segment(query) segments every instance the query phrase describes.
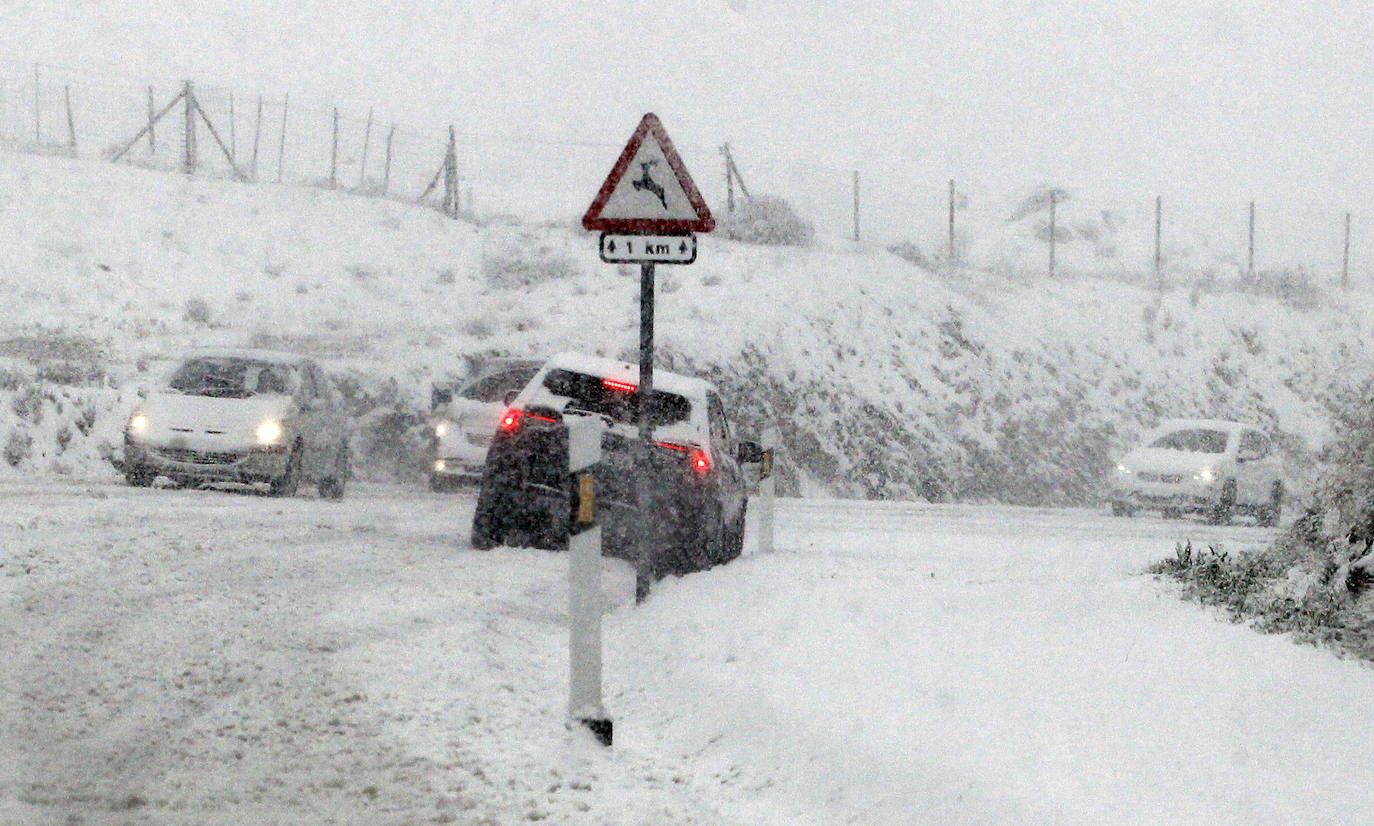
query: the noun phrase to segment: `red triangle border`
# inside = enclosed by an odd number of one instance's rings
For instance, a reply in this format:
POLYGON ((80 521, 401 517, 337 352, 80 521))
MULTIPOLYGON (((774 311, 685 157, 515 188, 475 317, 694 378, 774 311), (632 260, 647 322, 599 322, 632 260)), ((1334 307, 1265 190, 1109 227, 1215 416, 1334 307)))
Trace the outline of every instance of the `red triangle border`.
POLYGON ((642 119, 590 206, 582 218, 582 226, 589 231, 632 234, 667 234, 697 232, 711 232, 716 226, 715 220, 658 118, 654 113, 646 113, 642 119), (638 151, 645 137, 651 133, 658 142, 670 167, 696 215, 697 219, 603 218, 600 214, 638 151))

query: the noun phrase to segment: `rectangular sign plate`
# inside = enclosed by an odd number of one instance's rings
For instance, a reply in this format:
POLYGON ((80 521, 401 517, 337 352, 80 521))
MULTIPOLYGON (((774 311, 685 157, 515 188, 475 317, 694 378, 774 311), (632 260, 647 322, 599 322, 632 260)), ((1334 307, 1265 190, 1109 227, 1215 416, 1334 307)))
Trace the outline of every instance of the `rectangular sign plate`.
POLYGON ((695 234, 675 235, 650 235, 602 233, 600 237, 600 256, 602 261, 608 263, 658 263, 686 265, 695 262, 697 251, 697 240, 695 234))

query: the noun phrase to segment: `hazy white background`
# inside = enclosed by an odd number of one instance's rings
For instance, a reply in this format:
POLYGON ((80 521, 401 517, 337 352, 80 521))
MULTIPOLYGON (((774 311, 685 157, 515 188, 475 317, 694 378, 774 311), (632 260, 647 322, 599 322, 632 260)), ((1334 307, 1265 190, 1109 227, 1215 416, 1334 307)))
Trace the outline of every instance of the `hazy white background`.
POLYGON ((1102 188, 1133 197, 1228 201, 1271 199, 1305 207, 1358 208, 1374 194, 1374 172, 1364 158, 1374 135, 1369 79, 1374 76, 1374 19, 1361 3, 1161 2, 1131 5, 1070 2, 784 2, 773 0, 565 3, 342 0, 315 4, 217 0, 193 3, 16 1, 5 3, 0 28, 6 57, 156 79, 187 77, 253 92, 321 97, 422 127, 456 124, 465 132, 607 143, 607 159, 585 174, 593 187, 643 112, 656 111, 680 145, 705 152, 728 140, 748 153, 744 171, 755 189, 782 189, 808 165, 835 177, 856 168, 876 184, 882 175, 939 191, 949 177, 1019 193, 1036 184, 1102 188))

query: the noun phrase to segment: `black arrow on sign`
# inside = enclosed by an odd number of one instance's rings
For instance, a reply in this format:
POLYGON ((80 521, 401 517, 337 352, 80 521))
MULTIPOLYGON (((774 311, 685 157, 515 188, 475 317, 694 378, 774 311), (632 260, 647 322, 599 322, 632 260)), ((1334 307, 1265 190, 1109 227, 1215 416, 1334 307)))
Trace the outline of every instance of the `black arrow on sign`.
POLYGON ((607 248, 609 252, 614 253, 616 249, 616 245, 614 240, 608 241, 607 248))

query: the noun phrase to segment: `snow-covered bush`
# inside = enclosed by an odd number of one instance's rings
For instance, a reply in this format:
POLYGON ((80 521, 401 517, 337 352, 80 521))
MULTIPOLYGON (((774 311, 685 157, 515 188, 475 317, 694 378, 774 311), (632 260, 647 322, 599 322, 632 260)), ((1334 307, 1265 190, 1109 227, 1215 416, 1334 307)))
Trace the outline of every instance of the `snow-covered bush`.
POLYGON ((1236 620, 1248 619, 1264 630, 1294 633, 1299 639, 1328 642, 1349 653, 1374 660, 1374 407, 1369 404, 1374 383, 1366 380, 1336 412, 1338 437, 1330 449, 1325 473, 1299 517, 1266 550, 1232 557, 1215 547, 1198 554, 1189 546, 1179 547, 1174 558, 1159 563, 1153 570, 1180 580, 1191 598, 1228 608, 1236 620))
POLYGON ((719 228, 729 239, 764 245, 807 246, 814 236, 814 228, 811 223, 798 215, 787 201, 779 197, 768 195, 763 195, 747 199, 731 213, 727 213, 719 228))
POLYGON ((578 267, 566 250, 551 244, 543 237, 523 233, 493 249, 484 250, 481 262, 481 276, 490 287, 501 289, 523 289, 557 280, 569 279, 579 273, 578 267))

